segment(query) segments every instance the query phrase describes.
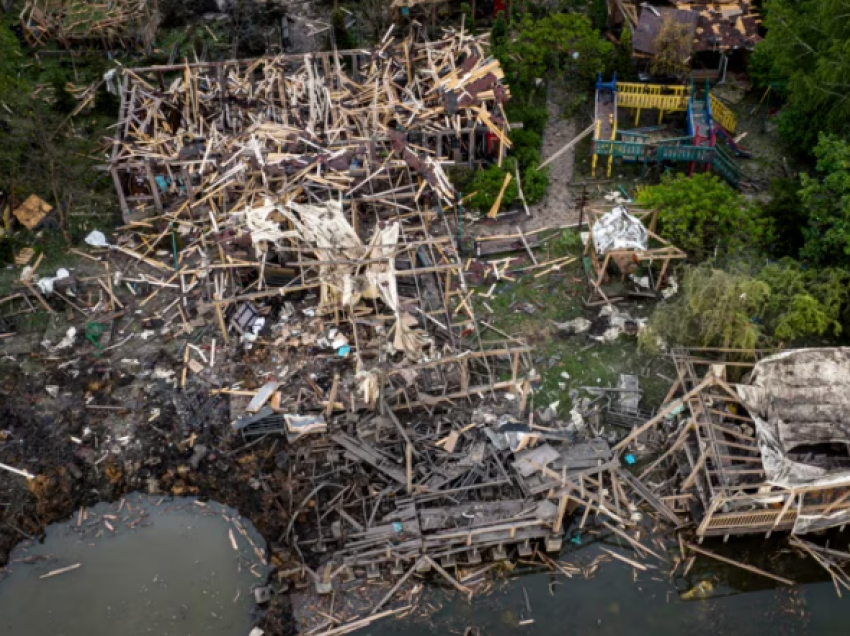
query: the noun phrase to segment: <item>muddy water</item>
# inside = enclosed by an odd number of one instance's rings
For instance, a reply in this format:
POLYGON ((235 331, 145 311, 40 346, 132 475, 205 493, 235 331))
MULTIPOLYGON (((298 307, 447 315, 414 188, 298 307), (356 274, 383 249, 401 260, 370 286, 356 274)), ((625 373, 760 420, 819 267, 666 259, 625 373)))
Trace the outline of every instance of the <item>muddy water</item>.
MULTIPOLYGON (((707 548, 753 563, 799 582, 791 588, 720 564, 699 559, 687 578, 667 576, 671 566, 656 562, 660 569, 636 573, 628 564, 606 560, 588 580, 581 575, 569 578, 518 567, 490 590, 469 603, 450 592, 423 596, 415 613, 407 619, 382 621, 362 631, 369 636, 422 636, 464 634, 468 627, 477 627, 481 636, 808 636, 846 636, 850 631, 850 598, 838 598, 831 582, 824 581, 823 571, 787 552, 778 556, 783 546, 758 540, 724 546, 721 541, 706 542, 707 548), (518 625, 525 620, 533 620, 532 624, 518 625)), ((602 553, 597 543, 577 548, 565 548, 561 561, 579 566, 591 564, 602 553)), ((613 541, 605 543, 609 548, 635 559, 627 547, 613 541)), ((847 546, 847 537, 835 545, 847 546)))
POLYGON ((166 499, 130 496, 121 504, 100 504, 66 523, 50 525, 43 543, 29 542, 18 547, 13 553, 0 586, 0 633, 4 636, 148 636, 242 636, 251 632, 254 603, 253 588, 264 583, 265 569, 247 537, 262 551, 264 544, 254 530, 232 510, 213 503, 201 506, 189 499, 166 499), (80 568, 48 578, 41 578, 47 573, 80 563, 80 568), (231 530, 239 551, 232 547, 231 530))

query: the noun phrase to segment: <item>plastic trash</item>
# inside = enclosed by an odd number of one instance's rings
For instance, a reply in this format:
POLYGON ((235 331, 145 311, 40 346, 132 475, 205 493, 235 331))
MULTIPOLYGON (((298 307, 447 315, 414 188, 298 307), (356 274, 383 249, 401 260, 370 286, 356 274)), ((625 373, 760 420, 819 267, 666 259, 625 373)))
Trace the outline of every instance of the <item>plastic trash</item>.
POLYGON ((85 242, 89 245, 96 247, 108 247, 108 243, 105 235, 102 231, 94 230, 85 238, 85 242))

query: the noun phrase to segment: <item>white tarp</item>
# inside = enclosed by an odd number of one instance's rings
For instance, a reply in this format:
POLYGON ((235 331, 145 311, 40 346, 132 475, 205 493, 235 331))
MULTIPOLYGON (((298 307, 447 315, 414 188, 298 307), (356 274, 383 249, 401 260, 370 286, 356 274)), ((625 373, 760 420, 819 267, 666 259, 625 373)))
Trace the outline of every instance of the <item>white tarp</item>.
POLYGON ((648 233, 640 220, 631 214, 623 207, 616 207, 600 218, 594 225, 592 229, 594 244, 598 253, 606 253, 610 251, 619 249, 644 250, 648 249, 648 233))

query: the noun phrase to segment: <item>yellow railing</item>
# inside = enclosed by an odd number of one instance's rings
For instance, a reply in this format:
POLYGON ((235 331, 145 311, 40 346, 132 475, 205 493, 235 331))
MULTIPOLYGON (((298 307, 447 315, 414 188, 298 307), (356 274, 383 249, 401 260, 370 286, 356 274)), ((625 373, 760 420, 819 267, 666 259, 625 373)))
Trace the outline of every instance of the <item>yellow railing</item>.
POLYGON ((712 118, 716 121, 726 130, 731 134, 735 133, 737 125, 737 119, 733 112, 713 95, 711 95, 711 100, 712 118))
POLYGON ((690 86, 684 85, 677 85, 669 86, 649 84, 633 83, 623 83, 617 82, 617 90, 620 94, 631 93, 654 95, 659 95, 663 93, 667 94, 671 94, 679 96, 685 95, 686 97, 690 92, 690 86))
POLYGON ((642 93, 619 93, 618 98, 619 106, 629 108, 652 109, 656 109, 667 112, 680 111, 686 111, 688 103, 688 95, 662 95, 642 93))

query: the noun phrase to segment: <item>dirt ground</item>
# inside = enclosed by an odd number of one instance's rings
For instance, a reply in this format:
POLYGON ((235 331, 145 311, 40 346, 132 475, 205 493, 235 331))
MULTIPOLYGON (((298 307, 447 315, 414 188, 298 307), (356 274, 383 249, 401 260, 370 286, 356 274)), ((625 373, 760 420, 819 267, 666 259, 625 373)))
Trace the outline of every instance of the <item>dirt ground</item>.
MULTIPOLYGON (((544 228, 554 228, 568 226, 578 223, 579 213, 575 205, 575 194, 569 184, 573 181, 576 149, 572 148, 550 164, 550 183, 544 199, 536 204, 529 206, 530 216, 525 214, 520 203, 516 203, 510 211, 500 213, 500 217, 493 221, 486 220, 476 225, 474 230, 475 236, 489 236, 514 232, 517 224, 526 232, 544 228)), ((564 96, 560 90, 550 88, 547 98, 548 123, 544 133, 541 154, 544 160, 553 155, 575 137, 576 131, 582 129, 576 119, 563 117, 564 96)))
MULTIPOLYGON (((540 203, 531 206, 532 218, 526 224, 526 229, 530 230, 547 227, 570 225, 578 222, 578 211, 575 207, 575 196, 569 185, 573 179, 576 151, 573 147, 550 164, 550 184, 545 197, 540 203)), ((563 95, 556 89, 551 89, 547 99, 547 107, 549 119, 544 135, 541 155, 545 159, 552 156, 566 144, 572 140, 580 128, 575 118, 563 118, 562 111, 563 95)))

